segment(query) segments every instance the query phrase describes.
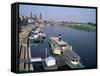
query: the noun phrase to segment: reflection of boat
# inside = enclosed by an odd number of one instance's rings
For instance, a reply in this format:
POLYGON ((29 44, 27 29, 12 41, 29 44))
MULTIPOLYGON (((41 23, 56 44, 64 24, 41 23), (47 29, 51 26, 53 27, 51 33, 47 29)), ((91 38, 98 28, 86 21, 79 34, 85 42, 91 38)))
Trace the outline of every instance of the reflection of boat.
POLYGON ((71 47, 68 43, 64 42, 60 37, 60 39, 57 37, 51 37, 49 41, 52 51, 53 54, 56 55, 54 54, 61 55, 62 55, 63 59, 67 65, 71 67, 72 68, 82 68, 85 67, 81 64, 80 60, 80 56, 78 56, 72 49, 72 45, 71 47))

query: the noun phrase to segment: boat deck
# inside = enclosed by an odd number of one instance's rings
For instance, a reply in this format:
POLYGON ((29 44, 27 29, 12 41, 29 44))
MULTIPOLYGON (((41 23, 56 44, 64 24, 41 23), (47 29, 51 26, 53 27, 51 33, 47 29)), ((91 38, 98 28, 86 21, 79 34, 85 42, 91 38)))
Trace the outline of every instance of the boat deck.
POLYGON ((51 39, 55 41, 57 44, 61 46, 62 45, 67 45, 69 44, 63 41, 62 39, 60 42, 58 37, 51 37, 51 39))

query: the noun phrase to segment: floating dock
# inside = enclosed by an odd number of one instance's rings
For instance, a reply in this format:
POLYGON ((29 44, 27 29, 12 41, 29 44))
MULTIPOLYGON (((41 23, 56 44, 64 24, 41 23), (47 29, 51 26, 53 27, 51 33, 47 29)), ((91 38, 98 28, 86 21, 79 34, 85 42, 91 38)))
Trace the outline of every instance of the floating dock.
POLYGON ((80 56, 75 53, 72 49, 72 46, 71 46, 67 43, 62 40, 62 38, 60 41, 58 37, 51 37, 49 41, 49 43, 51 47, 52 52, 54 55, 58 55, 59 57, 59 54, 62 58, 60 59, 64 59, 63 60, 69 67, 74 69, 75 68, 84 68, 84 64, 83 66, 80 61, 80 56))

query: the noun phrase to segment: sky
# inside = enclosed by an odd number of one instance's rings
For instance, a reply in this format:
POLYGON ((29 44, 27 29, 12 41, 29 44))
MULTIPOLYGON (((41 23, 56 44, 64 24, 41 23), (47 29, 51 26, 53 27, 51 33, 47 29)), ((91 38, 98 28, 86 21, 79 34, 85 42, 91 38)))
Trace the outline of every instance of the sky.
POLYGON ((20 5, 19 8, 19 14, 22 15, 26 16, 30 16, 31 11, 33 15, 33 17, 35 13, 39 18, 40 13, 41 13, 44 20, 48 20, 61 21, 66 21, 71 22, 69 21, 78 22, 86 23, 89 22, 96 23, 96 9, 91 8, 93 9, 87 8, 81 8, 67 7, 62 7, 48 6, 44 6, 30 5, 20 5))

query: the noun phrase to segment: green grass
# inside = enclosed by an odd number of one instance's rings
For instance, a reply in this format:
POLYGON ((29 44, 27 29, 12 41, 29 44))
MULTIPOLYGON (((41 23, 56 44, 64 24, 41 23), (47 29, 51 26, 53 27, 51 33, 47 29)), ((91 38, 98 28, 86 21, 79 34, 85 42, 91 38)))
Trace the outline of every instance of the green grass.
MULTIPOLYGON (((76 25, 67 25, 67 26, 75 29, 87 31, 96 31, 96 26, 95 25, 83 24, 77 25, 79 24, 74 24, 76 25)), ((65 25, 65 26, 66 26, 66 25, 65 25)))

